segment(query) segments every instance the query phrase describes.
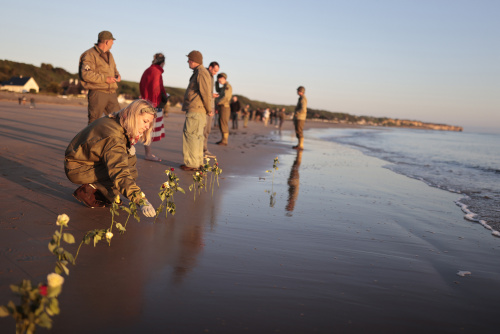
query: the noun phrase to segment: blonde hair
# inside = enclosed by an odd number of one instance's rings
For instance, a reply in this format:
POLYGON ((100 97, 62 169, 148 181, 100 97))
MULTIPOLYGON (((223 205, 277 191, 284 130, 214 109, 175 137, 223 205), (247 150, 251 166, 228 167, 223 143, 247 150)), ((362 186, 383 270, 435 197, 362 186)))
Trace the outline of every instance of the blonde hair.
POLYGON ((156 110, 151 103, 147 101, 142 99, 136 100, 126 107, 118 112, 117 115, 120 120, 120 124, 125 130, 127 135, 134 145, 136 140, 141 141, 146 145, 151 145, 151 134, 154 128, 155 124, 156 114, 156 110), (135 138, 135 134, 137 133, 137 117, 144 113, 148 113, 154 115, 153 121, 149 129, 142 134, 139 138, 135 138))

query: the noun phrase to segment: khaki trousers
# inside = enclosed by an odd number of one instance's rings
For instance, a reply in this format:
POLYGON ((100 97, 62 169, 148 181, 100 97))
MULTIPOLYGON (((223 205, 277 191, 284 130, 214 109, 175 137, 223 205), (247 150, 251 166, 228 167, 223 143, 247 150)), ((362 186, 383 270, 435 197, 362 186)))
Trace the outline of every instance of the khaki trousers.
POLYGON ((229 133, 228 122, 229 124, 230 113, 230 109, 229 107, 221 106, 220 107, 219 114, 220 112, 219 122, 221 134, 228 133, 229 133))
POLYGON ((88 114, 89 124, 101 117, 103 113, 107 115, 115 112, 121 109, 117 99, 117 93, 105 93, 100 91, 90 90, 88 94, 88 114))
POLYGON ((303 138, 303 132, 305 121, 306 120, 302 120, 294 119, 294 123, 296 135, 297 138, 299 139, 303 138))
POLYGON ((187 112, 183 130, 183 151, 184 163, 187 167, 198 168, 203 164, 203 154, 204 132, 206 121, 206 113, 202 112, 187 112))

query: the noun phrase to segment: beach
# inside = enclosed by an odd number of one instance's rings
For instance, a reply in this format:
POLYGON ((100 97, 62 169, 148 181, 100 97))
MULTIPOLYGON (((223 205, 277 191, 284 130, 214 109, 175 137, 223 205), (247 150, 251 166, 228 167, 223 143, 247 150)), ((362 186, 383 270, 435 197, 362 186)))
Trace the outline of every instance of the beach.
MULTIPOLYGON (((138 184, 155 207, 161 203, 156 195, 165 179, 164 171, 173 168, 187 194, 175 194, 176 216, 160 217, 156 223, 142 216, 140 222, 130 221, 125 235, 116 235, 109 246, 103 242, 83 247, 75 265, 70 267, 59 299, 61 314, 55 316, 51 333, 377 333, 496 333, 500 324, 498 305, 500 300, 499 240, 481 226, 464 219, 464 214, 456 204, 457 194, 435 188, 382 167, 387 163, 351 147, 318 139, 310 134, 317 128, 336 127, 331 124, 306 122, 305 151, 291 150, 296 141, 292 122, 287 121, 281 133, 273 127, 250 121, 249 127, 231 131, 227 148, 213 144, 220 139, 219 131, 213 128, 209 141, 209 150, 216 155, 223 172, 213 194, 203 191, 195 197, 188 190, 193 173, 181 171, 183 113, 173 111, 165 119, 166 137, 152 146, 153 152, 164 160, 160 163, 145 161, 142 145, 137 145, 139 178, 138 184), (269 174, 276 156, 279 160, 278 169, 269 174)), ((40 282, 54 269, 55 259, 47 248, 59 214, 66 213, 70 218, 68 230, 80 241, 86 231, 109 227, 111 216, 107 209, 88 209, 71 196, 77 186, 66 179, 63 167, 64 151, 69 142, 87 122, 86 106, 41 104, 34 109, 9 101, 0 101, 1 132, 1 211, 0 304, 17 300, 8 287, 24 279, 40 282)), ((0 322, 1 333, 15 332, 12 318, 2 318, 0 322)), ((76 253, 76 244, 67 249, 76 253)))

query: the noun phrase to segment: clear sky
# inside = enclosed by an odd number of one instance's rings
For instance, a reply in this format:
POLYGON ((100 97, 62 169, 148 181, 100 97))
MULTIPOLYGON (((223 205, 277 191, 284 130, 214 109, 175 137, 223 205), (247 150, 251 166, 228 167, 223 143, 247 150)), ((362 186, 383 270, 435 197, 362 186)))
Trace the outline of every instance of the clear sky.
POLYGON ((153 53, 164 52, 167 57, 164 76, 164 85, 186 88, 191 71, 188 67, 186 55, 192 50, 202 51, 205 66, 212 60, 218 61, 233 87, 233 92, 253 99, 273 103, 293 105, 297 101, 296 88, 300 85, 305 86, 309 107, 358 115, 409 119, 463 126, 466 131, 484 127, 500 131, 500 0, 297 0, 141 1, 38 1, 1 1, 0 58, 37 65, 48 63, 77 74, 79 56, 96 42, 98 33, 103 30, 110 30, 116 38, 112 51, 123 80, 139 81, 143 71, 151 64, 153 53))

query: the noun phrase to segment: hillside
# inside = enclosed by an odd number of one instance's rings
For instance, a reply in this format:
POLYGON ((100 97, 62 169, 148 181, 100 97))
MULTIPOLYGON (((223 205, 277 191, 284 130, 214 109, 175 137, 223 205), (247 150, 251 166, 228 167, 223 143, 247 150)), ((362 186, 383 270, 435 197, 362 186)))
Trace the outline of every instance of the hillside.
MULTIPOLYGON (((50 94, 62 94, 64 90, 63 88, 70 79, 77 79, 79 74, 72 74, 61 68, 55 67, 50 64, 42 63, 40 67, 28 64, 20 63, 12 61, 0 59, 0 82, 8 80, 14 76, 32 76, 39 85, 41 93, 50 94)), ((337 123, 354 124, 377 126, 407 127, 440 130, 455 131, 462 131, 461 127, 440 124, 426 123, 414 120, 407 120, 393 119, 384 117, 358 116, 340 112, 333 112, 308 108, 307 118, 328 121, 337 123)), ((292 114, 295 107, 294 105, 280 105, 254 100, 241 95, 237 95, 242 105, 249 104, 251 109, 268 108, 274 109, 279 108, 285 108, 287 114, 292 114)), ((139 83, 135 82, 122 80, 119 84, 118 94, 122 94, 131 99, 135 99, 140 96, 139 89, 139 83)), ((170 104, 175 105, 183 102, 185 88, 170 87, 166 86, 165 89, 170 95, 170 104)))

